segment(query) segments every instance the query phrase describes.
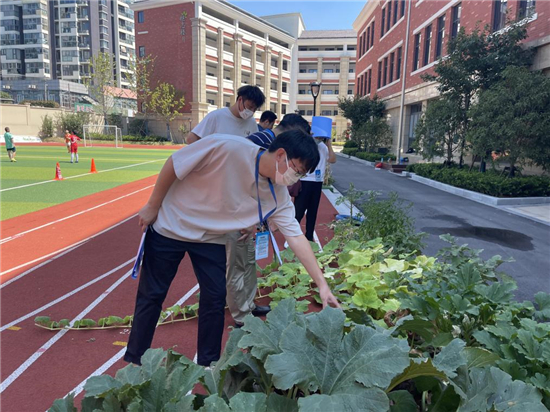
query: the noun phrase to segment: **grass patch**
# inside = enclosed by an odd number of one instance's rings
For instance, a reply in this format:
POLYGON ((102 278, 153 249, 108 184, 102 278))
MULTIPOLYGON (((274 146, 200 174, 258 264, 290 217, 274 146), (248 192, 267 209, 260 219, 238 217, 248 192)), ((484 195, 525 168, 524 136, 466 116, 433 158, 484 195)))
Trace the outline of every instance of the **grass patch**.
POLYGON ((0 178, 1 188, 1 203, 0 220, 4 220, 116 187, 128 183, 158 174, 166 159, 176 150, 141 149, 126 148, 122 149, 99 147, 87 148, 79 147, 79 163, 70 164, 70 156, 64 147, 25 146, 20 144, 17 153, 17 163, 10 163, 6 155, 1 158, 0 178), (60 164, 62 175, 66 180, 54 182, 56 162, 60 164), (95 162, 99 174, 89 174, 92 157, 95 162))

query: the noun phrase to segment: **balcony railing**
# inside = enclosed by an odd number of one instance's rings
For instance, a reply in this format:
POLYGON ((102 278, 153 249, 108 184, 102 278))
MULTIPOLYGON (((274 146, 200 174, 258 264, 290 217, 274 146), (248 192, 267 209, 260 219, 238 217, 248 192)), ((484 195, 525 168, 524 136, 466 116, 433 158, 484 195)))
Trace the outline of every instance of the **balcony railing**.
POLYGON ((125 17, 133 20, 134 18, 134 14, 130 9, 122 8, 118 8, 118 12, 119 16, 123 16, 125 17))
POLYGON ((218 57, 217 49, 216 48, 212 46, 207 45, 205 46, 206 50, 206 55, 214 57, 218 57))

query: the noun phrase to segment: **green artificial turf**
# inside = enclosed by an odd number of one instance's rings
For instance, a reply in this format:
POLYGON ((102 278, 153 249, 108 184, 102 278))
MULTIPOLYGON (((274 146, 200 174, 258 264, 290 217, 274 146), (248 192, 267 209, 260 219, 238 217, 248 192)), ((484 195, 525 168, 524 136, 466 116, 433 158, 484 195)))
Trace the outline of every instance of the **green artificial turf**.
POLYGON ((159 173, 165 161, 176 149, 149 149, 93 147, 89 148, 79 147, 79 163, 70 164, 70 155, 63 146, 30 146, 18 145, 17 150, 17 162, 10 162, 5 151, 0 154, 0 181, 1 185, 0 200, 1 207, 0 220, 4 220, 82 197, 154 175, 159 173), (56 162, 60 165, 62 175, 65 181, 54 181, 56 162), (99 173, 89 175, 92 157, 99 173), (39 182, 48 182, 26 187, 20 187, 39 182), (78 174, 83 176, 67 179, 78 174))

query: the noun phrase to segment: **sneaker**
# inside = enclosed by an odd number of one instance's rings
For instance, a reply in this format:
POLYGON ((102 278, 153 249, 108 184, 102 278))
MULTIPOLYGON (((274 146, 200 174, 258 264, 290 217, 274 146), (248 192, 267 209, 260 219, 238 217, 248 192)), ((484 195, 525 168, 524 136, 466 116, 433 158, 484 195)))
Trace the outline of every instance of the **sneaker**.
POLYGON ((236 321, 235 322, 234 327, 236 329, 240 329, 243 325, 244 327, 244 323, 236 321))
POLYGON ((17 162, 17 160, 15 159, 13 159, 13 162, 17 162))
POLYGON ((15 160, 14 159, 10 159, 10 162, 14 162, 15 160))
POLYGON ((77 160, 76 163, 79 163, 77 160))
POLYGON ((260 316, 264 316, 268 314, 271 310, 270 306, 262 306, 256 305, 255 309, 252 310, 252 315, 257 317, 260 316))

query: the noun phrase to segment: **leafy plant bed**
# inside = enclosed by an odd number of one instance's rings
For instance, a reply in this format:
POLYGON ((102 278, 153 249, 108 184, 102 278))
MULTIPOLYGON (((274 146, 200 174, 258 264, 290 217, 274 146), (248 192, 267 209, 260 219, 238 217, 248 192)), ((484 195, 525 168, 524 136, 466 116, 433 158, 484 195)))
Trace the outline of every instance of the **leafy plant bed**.
POLYGON ((421 176, 440 182, 465 189, 496 197, 543 197, 550 196, 550 178, 542 176, 523 176, 510 178, 493 171, 489 171, 482 173, 473 170, 461 169, 457 167, 450 167, 440 164, 416 164, 408 166, 407 170, 421 176))
MULTIPOLYGON (((105 410, 296 411, 491 411, 547 411, 550 404, 550 323, 550 295, 538 292, 534 303, 513 301, 514 282, 496 269, 503 261, 498 255, 486 262, 465 245, 457 245, 449 235, 441 237, 450 244, 435 257, 403 253, 396 255, 378 239, 367 241, 349 240, 338 235, 316 255, 328 282, 342 305, 342 310, 327 308, 318 313, 302 314, 306 310, 319 308, 311 299, 319 300, 315 288, 305 270, 289 250, 283 251, 284 265, 274 262, 262 270, 263 278, 258 281, 263 295, 271 296, 273 309, 265 322, 249 315, 242 328, 232 331, 221 359, 208 371, 173 351, 149 350, 142 359, 143 367, 130 365, 117 372, 115 378, 105 375, 92 378, 86 383, 82 411, 105 410), (198 384, 207 395, 186 394, 198 384)), ((55 402, 56 411, 74 411, 72 396, 55 402)))

